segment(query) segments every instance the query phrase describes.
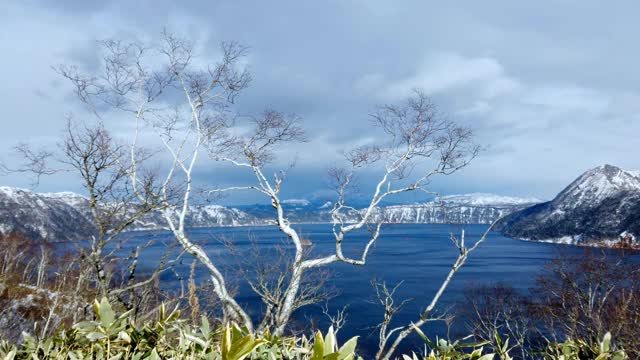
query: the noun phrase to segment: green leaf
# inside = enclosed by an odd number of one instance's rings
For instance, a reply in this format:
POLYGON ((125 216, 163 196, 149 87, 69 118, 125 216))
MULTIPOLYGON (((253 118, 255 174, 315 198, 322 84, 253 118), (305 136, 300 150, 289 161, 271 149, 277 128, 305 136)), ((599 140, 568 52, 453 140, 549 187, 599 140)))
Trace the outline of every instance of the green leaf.
POLYGON ((327 355, 336 351, 336 339, 333 327, 331 325, 324 339, 324 356, 328 356, 327 355))
POLYGON ((207 341, 204 340, 199 338, 198 336, 188 333, 183 333, 184 338, 188 340, 196 343, 200 345, 200 346, 204 348, 207 347, 207 341))
POLYGON ((91 332, 86 335, 86 337, 87 339, 93 342, 95 342, 95 341, 107 338, 107 337, 108 336, 103 333, 95 332, 91 332))
POLYGON ((620 351, 618 352, 617 352, 613 355, 612 360, 624 360, 628 359, 628 358, 624 352, 620 351))
POLYGON ((231 330, 229 324, 226 324, 224 328, 223 333, 221 344, 221 355, 223 360, 229 359, 227 355, 231 347, 231 330))
POLYGON ((231 347, 227 355, 227 360, 241 360, 243 359, 259 346, 265 342, 261 340, 254 340, 252 336, 246 336, 246 337, 235 342, 231 347))
POLYGON ((128 344, 132 343, 130 342, 132 341, 130 336, 124 331, 120 331, 118 335, 118 338, 122 340, 128 344))
POLYGON ((350 355, 352 359, 357 345, 358 338, 357 336, 350 339, 340 348, 339 353, 339 360, 344 360, 348 358, 350 355))
POLYGON ((202 316, 201 319, 201 327, 200 329, 203 335, 208 339, 210 335, 211 331, 210 330, 210 325, 207 318, 204 316, 202 316))
POLYGON ((609 352, 611 343, 611 337, 612 337, 610 332, 607 332, 604 336, 603 340, 600 344, 600 352, 603 353, 609 352))
POLYGON ((82 321, 73 325, 72 328, 80 330, 84 330, 93 329, 96 327, 96 323, 92 321, 82 321))
POLYGON ((159 360, 161 359, 158 353, 157 352, 156 348, 153 348, 149 356, 146 357, 145 360, 159 360))
POLYGON ((234 324, 231 329, 231 338, 232 342, 235 342, 243 338, 244 338, 244 334, 243 334, 241 329, 236 325, 234 324))
POLYGON ((13 360, 15 357, 16 353, 16 349, 14 349, 9 352, 9 354, 8 352, 4 359, 7 360, 13 360))
POLYGON ((107 328, 111 326, 115 320, 115 314, 113 310, 106 297, 103 297, 101 301, 98 306, 98 314, 99 318, 103 326, 107 328))
POLYGON ((477 360, 493 360, 493 359, 495 355, 496 354, 487 354, 482 356, 477 360))
POLYGON ((164 303, 161 303, 160 307, 159 308, 159 321, 161 322, 165 320, 165 316, 166 308, 164 303))
POLYGON ((419 336, 420 336, 427 345, 428 346, 432 348, 435 348, 436 346, 424 333, 421 329, 414 324, 412 323, 411 325, 419 336))
POLYGON ((313 352, 312 356, 310 360, 319 360, 323 359, 325 346, 324 341, 322 335, 320 331, 317 331, 313 347, 313 352))

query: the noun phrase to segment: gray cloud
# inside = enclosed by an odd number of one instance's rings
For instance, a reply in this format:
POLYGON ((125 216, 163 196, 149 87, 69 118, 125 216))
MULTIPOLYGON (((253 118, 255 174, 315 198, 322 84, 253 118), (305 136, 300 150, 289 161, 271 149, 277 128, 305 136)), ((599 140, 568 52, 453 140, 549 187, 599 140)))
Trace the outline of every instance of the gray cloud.
MULTIPOLYGON (((51 69, 52 65, 67 62, 80 63, 89 68, 96 63, 95 40, 111 37, 153 39, 165 26, 200 42, 199 55, 213 57, 221 40, 237 40, 251 47, 248 63, 255 80, 239 101, 238 112, 255 114, 267 106, 300 114, 314 141, 294 146, 281 156, 283 164, 293 157, 298 157, 297 168, 291 173, 288 196, 300 198, 326 193, 322 175, 326 167, 338 161, 338 151, 373 137, 367 115, 376 104, 401 100, 414 87, 423 88, 431 95, 443 113, 475 129, 478 142, 487 146, 487 151, 462 173, 434 182, 433 187, 442 192, 489 191, 506 194, 551 197, 580 172, 606 162, 629 168, 640 168, 633 137, 640 132, 640 72, 635 71, 640 51, 634 44, 640 27, 635 18, 640 6, 631 0, 607 4, 596 1, 515 2, 487 1, 461 4, 428 2, 346 1, 311 2, 193 1, 181 3, 170 1, 40 1, 12 2, 0 14, 2 68, 7 70, 0 85, 0 112, 3 128, 0 137, 3 148, 0 159, 12 161, 7 149, 16 141, 30 141, 49 146, 56 143, 66 112, 81 112, 66 86, 51 69)), ((244 179, 234 172, 203 170, 199 181, 221 183, 244 179)), ((41 187, 48 190, 65 190, 69 183, 63 178, 47 180, 41 187)), ((24 178, 5 177, 3 184, 26 186, 24 178)), ((115 130, 126 133, 124 124, 115 130)))

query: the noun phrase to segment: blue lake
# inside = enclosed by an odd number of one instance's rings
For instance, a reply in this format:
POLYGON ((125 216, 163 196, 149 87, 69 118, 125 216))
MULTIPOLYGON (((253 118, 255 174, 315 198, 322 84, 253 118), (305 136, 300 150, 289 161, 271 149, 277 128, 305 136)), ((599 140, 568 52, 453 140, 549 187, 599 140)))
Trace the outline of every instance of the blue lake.
MULTIPOLYGON (((398 224, 384 226, 381 235, 369 256, 367 265, 359 267, 338 263, 325 267, 332 272, 331 285, 339 291, 338 295, 329 302, 329 311, 333 313, 347 305, 347 323, 338 335, 343 340, 356 335, 360 336, 360 349, 365 354, 375 351, 377 342, 377 331, 375 327, 383 317, 382 308, 373 301, 375 292, 371 284, 371 280, 383 281, 392 286, 402 282, 396 293, 397 300, 412 299, 395 319, 396 325, 405 324, 418 318, 420 311, 426 307, 455 260, 456 250, 449 238, 450 233, 458 235, 464 227, 467 245, 479 239, 486 229, 486 225, 470 225, 460 226, 446 225, 398 224)), ((527 292, 549 261, 560 256, 581 256, 587 249, 572 246, 520 241, 504 237, 497 233, 491 233, 487 239, 470 257, 467 263, 454 278, 438 306, 440 313, 452 309, 463 301, 465 290, 472 286, 502 282, 527 292)), ((191 229, 190 234, 193 239, 204 246, 215 263, 229 274, 230 282, 238 286, 238 301, 248 307, 258 320, 261 302, 237 273, 239 259, 250 264, 252 260, 252 244, 257 243, 268 257, 275 246, 285 244, 286 240, 276 227, 244 227, 191 229), (231 256, 223 241, 231 242, 240 256, 231 256)), ((152 266, 166 250, 164 243, 173 242, 168 232, 149 231, 128 233, 127 247, 153 240, 154 244, 142 251, 142 266, 152 266)), ((311 257, 332 253, 335 247, 330 225, 326 224, 295 225, 304 238, 313 241, 311 257)), ((309 323, 312 318, 321 329, 326 329, 328 322, 319 305, 312 305, 295 312, 294 327, 309 323)), ((343 246, 347 254, 358 258, 368 238, 365 231, 346 238, 343 246)), ((428 336, 446 336, 446 327, 441 323, 434 323, 425 329, 428 336)), ((451 331, 451 338, 467 335, 468 331, 462 321, 454 322, 451 331)), ((165 273, 162 279, 164 286, 178 288, 179 282, 173 274, 165 273)), ((409 338, 403 347, 421 349, 418 338, 409 338)), ((191 260, 185 256, 181 271, 186 278, 191 260)), ((201 270, 196 274, 199 281, 207 281, 206 273, 201 270)))

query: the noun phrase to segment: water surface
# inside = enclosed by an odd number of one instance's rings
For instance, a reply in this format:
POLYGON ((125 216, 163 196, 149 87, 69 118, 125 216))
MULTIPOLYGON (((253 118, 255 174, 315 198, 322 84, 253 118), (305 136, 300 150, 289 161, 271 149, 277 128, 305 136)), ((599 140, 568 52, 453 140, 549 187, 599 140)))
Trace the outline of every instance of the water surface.
MULTIPOLYGON (((382 308, 375 304, 372 279, 393 286, 402 282, 396 293, 397 300, 412 299, 395 318, 395 324, 404 324, 418 319, 420 311, 426 307, 455 261, 457 251, 449 239, 451 234, 459 236, 461 230, 465 229, 467 245, 475 241, 488 229, 486 225, 467 225, 463 226, 418 224, 385 225, 376 246, 371 250, 366 266, 355 266, 339 263, 327 266, 332 272, 331 285, 340 293, 328 303, 329 312, 333 313, 347 305, 347 323, 338 335, 343 340, 356 335, 360 336, 361 351, 368 353, 375 350, 377 342, 377 331, 375 327, 383 317, 382 308)), ((586 248, 545 243, 526 242, 507 238, 494 232, 486 240, 470 257, 467 263, 457 274, 438 305, 439 313, 449 312, 464 301, 465 290, 472 286, 502 282, 525 292, 529 290, 547 263, 558 256, 581 256, 586 248)), ((274 226, 191 229, 190 233, 193 239, 203 245, 214 262, 228 274, 230 281, 238 286, 238 301, 249 308, 257 320, 261 305, 258 298, 237 274, 240 259, 245 265, 253 262, 253 244, 258 244, 263 256, 273 256, 274 247, 286 244, 286 240, 274 226), (232 243, 238 256, 232 256, 224 242, 232 243)), ((127 247, 154 239, 154 245, 143 250, 142 266, 151 267, 166 250, 162 242, 171 243, 173 238, 166 232, 151 231, 130 233, 127 247)), ((325 224, 295 225, 304 237, 313 243, 312 256, 331 254, 335 247, 330 225, 325 224)), ((295 312, 294 324, 303 326, 313 320, 323 329, 329 325, 319 306, 312 305, 295 312)), ((369 236, 365 231, 349 235, 345 240, 343 247, 347 255, 358 258, 369 236)), ((443 323, 433 323, 425 329, 429 336, 446 336, 447 330, 443 323)), ((469 332, 461 321, 454 321, 450 334, 453 338, 465 335, 469 332)), ((165 286, 177 288, 179 283, 174 275, 167 273, 163 278, 165 286)), ((405 348, 419 344, 418 339, 412 338, 405 344, 405 348)), ((206 273, 199 269, 198 281, 207 281, 206 273)), ((182 272, 188 271, 187 266, 192 261, 185 256, 182 272)))

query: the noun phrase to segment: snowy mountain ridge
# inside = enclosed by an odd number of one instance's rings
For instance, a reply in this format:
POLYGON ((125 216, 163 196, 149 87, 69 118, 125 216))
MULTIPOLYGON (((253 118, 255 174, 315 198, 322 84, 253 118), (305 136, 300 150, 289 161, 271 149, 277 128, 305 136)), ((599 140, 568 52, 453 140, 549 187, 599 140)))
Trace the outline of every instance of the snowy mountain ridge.
MULTIPOLYGON (((52 239, 62 241, 88 237, 96 231, 89 209, 89 200, 82 195, 70 192, 46 193, 38 193, 30 190, 4 186, 0 188, 0 235, 19 233, 35 239, 52 239)), ((374 214, 374 220, 390 223, 437 223, 480 224, 489 223, 506 214, 523 208, 538 199, 508 197, 490 194, 479 193, 475 194, 446 196, 435 201, 417 204, 393 205, 377 208, 374 214)), ((254 205, 238 207, 229 207, 218 205, 192 206, 187 216, 187 224, 191 227, 238 226, 271 224, 274 216, 273 209, 270 205, 254 205)), ((284 200, 286 214, 293 223, 327 223, 331 221, 330 211, 333 204, 328 201, 321 204, 304 199, 284 200)), ((161 229, 165 227, 165 222, 160 212, 156 211, 147 215, 138 223, 132 226, 131 230, 161 229)), ((359 221, 359 211, 353 211, 345 214, 346 221, 359 221)))
POLYGON ((525 198, 521 197, 504 196, 488 193, 471 193, 469 194, 461 194, 442 196, 438 198, 438 201, 453 204, 460 204, 481 206, 488 205, 508 205, 531 204, 539 203, 544 201, 537 198, 529 197, 525 198))

